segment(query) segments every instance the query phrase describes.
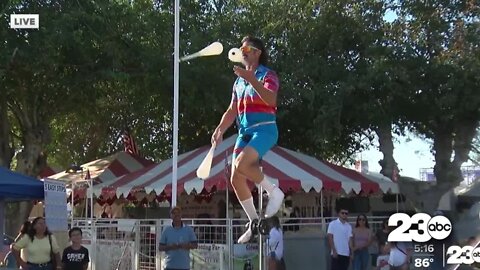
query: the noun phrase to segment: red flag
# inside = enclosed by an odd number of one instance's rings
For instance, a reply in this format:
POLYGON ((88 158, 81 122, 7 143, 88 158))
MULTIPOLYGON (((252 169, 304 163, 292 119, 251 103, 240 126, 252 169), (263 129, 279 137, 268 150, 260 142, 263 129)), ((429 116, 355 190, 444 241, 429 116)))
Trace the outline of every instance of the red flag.
POLYGON ((124 151, 131 154, 139 155, 138 149, 133 137, 130 133, 128 129, 126 129, 123 135, 124 151))

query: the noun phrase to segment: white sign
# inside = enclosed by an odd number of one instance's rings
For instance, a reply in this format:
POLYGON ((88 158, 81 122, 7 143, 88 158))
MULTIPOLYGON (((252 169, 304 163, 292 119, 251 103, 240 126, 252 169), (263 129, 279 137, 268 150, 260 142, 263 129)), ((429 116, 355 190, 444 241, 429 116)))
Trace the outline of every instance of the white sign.
POLYGON ((15 29, 39 29, 39 14, 11 14, 10 17, 10 28, 15 29))
POLYGON ((258 254, 259 252, 259 245, 256 243, 251 243, 247 244, 234 244, 233 251, 234 257, 247 258, 251 258, 258 254))
POLYGON ((198 244, 198 248, 191 250, 190 256, 192 260, 192 269, 199 270, 212 270, 227 269, 228 267, 226 264, 227 260, 225 257, 226 255, 227 245, 221 244, 198 244))
POLYGON ((64 182, 57 181, 49 179, 44 179, 45 208, 45 217, 47 226, 50 231, 68 231, 68 220, 67 199, 66 188, 64 182))

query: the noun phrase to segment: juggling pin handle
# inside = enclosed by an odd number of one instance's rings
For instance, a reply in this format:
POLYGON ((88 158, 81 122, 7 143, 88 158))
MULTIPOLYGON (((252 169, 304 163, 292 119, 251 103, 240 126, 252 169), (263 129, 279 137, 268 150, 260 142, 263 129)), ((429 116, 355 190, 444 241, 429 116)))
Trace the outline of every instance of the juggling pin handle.
POLYGON ((180 62, 188 60, 199 57, 206 56, 220 55, 223 51, 223 45, 219 42, 215 42, 197 52, 193 54, 185 56, 181 58, 180 57, 180 62))
POLYGON ((182 57, 181 59, 180 57, 180 62, 189 60, 197 57, 200 56, 198 52, 196 53, 182 57))

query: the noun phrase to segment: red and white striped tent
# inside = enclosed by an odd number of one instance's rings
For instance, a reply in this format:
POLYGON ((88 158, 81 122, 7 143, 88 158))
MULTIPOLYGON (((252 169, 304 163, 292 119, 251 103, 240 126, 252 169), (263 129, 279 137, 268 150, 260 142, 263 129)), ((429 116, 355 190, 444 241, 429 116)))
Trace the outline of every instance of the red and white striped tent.
MULTIPOLYGON (((398 193, 398 185, 387 178, 382 176, 362 173, 313 158, 304 154, 276 146, 264 156, 262 163, 263 171, 277 183, 283 191, 301 191, 308 192, 312 190, 319 192, 323 189, 336 192, 355 193, 371 193, 384 192, 398 193)), ((227 187, 226 172, 228 171, 236 136, 232 136, 221 143, 215 151, 210 177, 205 180, 197 178, 196 171, 211 146, 205 146, 178 156, 178 192, 180 193, 184 191, 189 194, 193 191, 199 193, 204 190, 209 191, 214 187, 218 190, 223 190, 227 187)), ((144 191, 148 194, 154 192, 158 195, 163 192, 171 194, 172 168, 172 159, 156 164, 151 165, 134 172, 102 183, 94 186, 94 195, 110 197, 115 195, 119 198, 122 194, 126 198, 131 192, 144 191)))
MULTIPOLYGON (((150 165, 154 164, 154 162, 124 151, 120 151, 110 156, 92 161, 81 165, 82 171, 71 173, 63 171, 47 178, 65 181, 69 184, 73 182, 78 182, 89 178, 94 179, 94 183, 109 182, 119 177, 133 172, 150 165)), ((75 197, 85 197, 85 188, 77 188, 75 190, 75 197)))

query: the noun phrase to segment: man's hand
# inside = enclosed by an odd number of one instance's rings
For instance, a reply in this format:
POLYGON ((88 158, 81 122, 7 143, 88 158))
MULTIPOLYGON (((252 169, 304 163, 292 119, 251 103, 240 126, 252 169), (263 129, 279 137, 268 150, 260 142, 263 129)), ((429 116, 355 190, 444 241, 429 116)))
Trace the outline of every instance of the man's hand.
POLYGON ((254 73, 254 70, 249 70, 242 68, 238 66, 234 66, 233 69, 234 73, 238 76, 244 79, 251 84, 253 82, 256 80, 257 80, 254 73))
POLYGON ((219 145, 222 141, 223 137, 223 133, 218 127, 214 132, 212 136, 211 141, 212 145, 214 144, 219 145))
POLYGON ((336 259, 338 256, 337 252, 336 251, 335 249, 332 254, 332 257, 336 259))

